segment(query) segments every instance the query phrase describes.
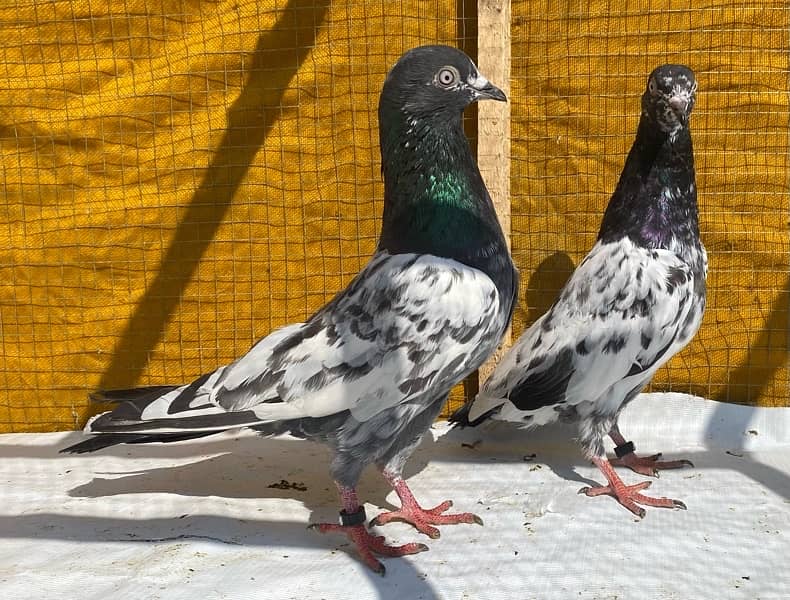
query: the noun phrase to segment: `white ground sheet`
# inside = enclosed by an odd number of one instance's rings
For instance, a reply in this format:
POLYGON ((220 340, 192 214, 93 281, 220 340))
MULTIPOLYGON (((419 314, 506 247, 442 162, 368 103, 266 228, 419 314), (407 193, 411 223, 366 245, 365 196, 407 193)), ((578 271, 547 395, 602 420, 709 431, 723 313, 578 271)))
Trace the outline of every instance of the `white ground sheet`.
MULTIPOLYGON (((322 535, 305 529, 311 521, 336 521, 339 502, 327 469, 328 453, 325 447, 287 437, 264 439, 243 433, 169 445, 119 446, 90 455, 61 455, 57 450, 82 438, 80 432, 0 435, 0 600, 186 599, 502 599, 742 599, 790 599, 790 409, 741 407, 677 394, 645 394, 628 407, 621 422, 622 431, 642 455, 662 450, 668 458, 690 458, 696 467, 663 472, 647 493, 684 500, 688 511, 649 508, 641 522, 609 497, 588 498, 575 492, 582 486, 604 481, 600 473, 582 458, 571 429, 557 425, 524 433, 507 424, 458 432, 439 422, 409 462, 406 475, 415 495, 427 508, 451 497, 457 510, 471 510, 482 517, 486 525, 441 526, 442 538, 431 541, 403 523, 376 528, 392 543, 426 542, 431 550, 411 557, 382 559, 388 570, 384 578, 365 569, 344 536, 322 535)), ((358 489, 370 517, 397 504, 397 498, 373 469, 367 470, 358 489)), ((625 469, 619 471, 628 484, 646 479, 625 469)))

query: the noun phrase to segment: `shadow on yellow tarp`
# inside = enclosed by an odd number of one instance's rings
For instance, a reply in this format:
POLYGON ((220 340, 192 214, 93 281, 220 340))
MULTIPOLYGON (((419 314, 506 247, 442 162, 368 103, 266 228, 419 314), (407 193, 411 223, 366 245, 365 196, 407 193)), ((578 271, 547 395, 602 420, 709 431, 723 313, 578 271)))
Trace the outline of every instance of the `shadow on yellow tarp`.
MULTIPOLYGON (((400 3, 263 1, 169 2, 156 1, 35 3, 31 0, 0 7, 0 157, 4 198, 0 250, 0 431, 38 431, 78 427, 91 412, 86 393, 94 388, 184 382, 236 358, 271 329, 307 317, 350 281, 375 249, 382 199, 376 115, 377 97, 387 69, 406 48, 425 43, 449 43, 475 53, 475 4, 466 0, 400 3)), ((790 194, 787 126, 790 121, 786 83, 790 16, 783 2, 748 2, 733 8, 724 0, 695 11, 677 0, 615 8, 595 2, 578 9, 534 1, 513 3, 512 170, 513 253, 522 273, 521 303, 513 327, 516 336, 547 307, 573 267, 592 245, 600 218, 633 137, 645 76, 659 62, 683 61, 695 68, 701 85, 693 122, 703 235, 711 256, 709 309, 697 340, 658 374, 654 389, 671 389, 729 401, 783 406, 788 398, 787 334, 790 242, 787 224, 790 194)), ((456 406, 475 386, 454 393, 456 406)))
POLYGON ((247 79, 238 96, 228 110, 226 131, 218 146, 199 186, 183 214, 155 276, 136 305, 134 311, 116 345, 110 363, 99 380, 98 389, 132 386, 138 382, 147 365, 150 354, 160 342, 166 326, 178 306, 182 295, 226 215, 235 195, 259 149, 281 115, 282 98, 315 42, 318 31, 325 19, 329 3, 310 0, 292 0, 278 14, 278 21, 260 36, 247 71, 247 79))

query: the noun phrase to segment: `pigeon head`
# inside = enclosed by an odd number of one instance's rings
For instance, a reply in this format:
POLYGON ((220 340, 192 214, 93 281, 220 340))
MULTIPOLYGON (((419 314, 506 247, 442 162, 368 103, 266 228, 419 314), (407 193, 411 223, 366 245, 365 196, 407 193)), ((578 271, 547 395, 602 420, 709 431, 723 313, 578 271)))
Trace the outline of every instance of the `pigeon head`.
POLYGON ((649 76, 646 90, 642 98, 642 104, 643 114, 657 124, 660 129, 671 137, 676 136, 679 131, 687 127, 690 115, 694 105, 697 84, 693 71, 686 66, 669 64, 658 67, 649 76))
POLYGON ((447 46, 433 45, 414 48, 403 55, 389 72, 382 90, 380 102, 380 112, 386 111, 387 107, 396 107, 411 120, 446 118, 459 118, 460 114, 469 104, 486 99, 506 101, 506 95, 482 75, 469 57, 459 50, 447 46))
POLYGON ((486 272, 499 284, 500 279, 512 283, 512 264, 507 253, 507 246, 491 200, 464 132, 462 114, 465 108, 476 101, 487 99, 506 101, 505 94, 485 78, 466 54, 454 48, 443 46, 422 46, 406 52, 389 71, 382 89, 378 110, 381 163, 384 182, 384 208, 378 249, 392 254, 407 253, 426 254, 453 259, 486 272))
POLYGON ((625 236, 641 247, 671 249, 678 252, 680 248, 695 248, 699 246, 699 233, 693 149, 689 120, 694 103, 697 83, 693 72, 687 66, 671 64, 658 67, 649 76, 646 89, 642 97, 642 111, 636 135, 615 191, 606 210, 598 238, 607 243, 618 240, 625 236))

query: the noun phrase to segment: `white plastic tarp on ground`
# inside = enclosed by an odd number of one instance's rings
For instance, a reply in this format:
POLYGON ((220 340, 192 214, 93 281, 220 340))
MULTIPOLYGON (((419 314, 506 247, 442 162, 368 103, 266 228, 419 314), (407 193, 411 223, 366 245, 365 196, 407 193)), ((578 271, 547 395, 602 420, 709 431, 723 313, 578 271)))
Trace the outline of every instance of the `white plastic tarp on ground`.
MULTIPOLYGON (((339 507, 324 447, 286 437, 262 439, 246 433, 168 445, 120 446, 83 456, 57 454, 59 449, 80 439, 80 433, 0 435, 0 596, 3 600, 184 599, 327 599, 534 598, 759 599, 790 598, 790 409, 733 406, 681 395, 649 394, 639 397, 625 412, 620 428, 641 454, 663 451, 668 458, 689 458, 696 467, 663 472, 647 493, 684 500, 688 511, 649 508, 640 522, 609 497, 589 498, 576 493, 579 488, 604 479, 580 454, 569 427, 553 426, 524 433, 504 424, 482 430, 452 431, 438 423, 410 461, 406 473, 417 498, 427 507, 451 497, 457 510, 470 510, 482 516, 486 525, 445 526, 439 540, 429 540, 403 523, 377 528, 391 543, 426 542, 431 551, 405 558, 382 559, 388 571, 384 578, 365 569, 344 537, 307 531, 308 522, 335 521, 339 507)), ((397 497, 371 468, 359 484, 370 517, 397 504, 397 497)), ((626 484, 645 478, 622 469, 626 484)))

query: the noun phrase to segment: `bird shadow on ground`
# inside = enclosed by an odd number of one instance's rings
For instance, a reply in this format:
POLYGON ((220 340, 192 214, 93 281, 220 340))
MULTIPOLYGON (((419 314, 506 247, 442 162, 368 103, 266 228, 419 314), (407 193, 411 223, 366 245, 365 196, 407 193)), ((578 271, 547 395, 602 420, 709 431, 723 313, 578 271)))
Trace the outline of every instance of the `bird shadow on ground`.
MULTIPOLYGON (((116 446, 86 458, 92 478, 72 481, 63 510, 0 516, 0 529, 7 538, 19 537, 107 543, 136 541, 147 544, 177 540, 210 540, 246 551, 261 547, 328 548, 356 557, 354 548, 343 536, 322 536, 306 529, 307 522, 336 521, 338 501, 328 470, 329 453, 324 446, 290 438, 263 438, 245 433, 236 437, 226 434, 207 440, 166 445, 116 446), (114 497, 126 496, 123 506, 128 507, 128 495, 146 493, 146 503, 156 494, 215 498, 233 508, 235 499, 260 499, 261 519, 206 514, 205 503, 199 511, 145 519, 120 516, 114 497), (91 501, 97 507, 98 515, 74 514, 75 501, 90 503, 80 511, 91 511, 91 501), (101 470, 102 456, 115 456, 113 471, 101 470), (136 460, 163 461, 143 469, 135 469, 136 460), (310 512, 309 518, 290 518, 288 512, 302 514, 302 506, 310 512), (280 510, 285 518, 270 518, 280 510), (117 465, 120 457, 129 463, 117 465)), ((426 436, 407 465, 406 477, 418 476, 429 464, 434 467, 448 464, 462 486, 466 473, 486 482, 485 465, 524 463, 524 479, 496 484, 504 489, 529 488, 529 470, 547 467, 562 479, 585 485, 592 484, 579 471, 592 473, 573 439, 574 427, 560 424, 525 432, 505 422, 490 429, 444 430, 445 425, 438 425, 439 436, 426 436)), ((677 453, 679 457, 692 459, 696 470, 736 470, 786 499, 790 499, 790 479, 782 472, 751 457, 748 451, 727 453, 724 448, 737 448, 736 440, 744 436, 728 427, 714 427, 707 441, 709 448, 677 453)), ((385 579, 364 570, 379 598, 437 598, 436 592, 418 570, 419 559, 384 559, 388 572, 385 579)), ((0 456, 4 461, 13 457, 33 457, 42 461, 67 460, 72 469, 77 457, 59 454, 56 450, 80 439, 77 432, 59 438, 57 446, 0 445, 0 456)), ((398 501, 374 469, 367 469, 359 485, 360 498, 379 506, 398 501)), ((377 530, 392 540, 393 532, 399 541, 428 541, 409 528, 388 525, 377 530)), ((664 477, 684 476, 694 472, 686 469, 664 477)), ((428 543, 434 548, 442 543, 442 539, 428 543)), ((425 496, 416 484, 417 497, 425 496)), ((461 511, 474 507, 459 505, 461 511)), ((574 494, 575 485, 566 493, 574 494)))
MULTIPOLYGON (((433 461, 455 461, 474 464, 520 461, 544 465, 562 479, 587 485, 601 485, 605 482, 602 475, 599 482, 584 477, 577 471, 577 467, 591 465, 584 458, 579 447, 574 441, 575 427, 557 423, 529 431, 520 430, 513 424, 502 422, 492 424, 482 429, 451 429, 437 442, 437 448, 430 452, 433 461)), ((742 431, 729 426, 714 428, 708 426, 706 434, 707 448, 672 452, 672 448, 666 448, 664 460, 687 459, 693 463, 696 470, 717 469, 729 469, 737 472, 790 501, 790 477, 780 470, 757 461, 744 449, 742 431)), ((733 417, 737 423, 748 422, 749 418, 739 413, 753 411, 753 407, 729 405, 740 414, 733 417)), ((693 470, 686 468, 675 472, 686 473, 693 470)), ((621 469, 621 473, 630 473, 629 469, 621 469)), ((710 417, 719 415, 717 410, 710 417)))
MULTIPOLYGON (((125 496, 124 506, 128 508, 128 496, 139 494, 158 494, 227 499, 260 499, 261 519, 207 514, 177 514, 171 517, 141 518, 50 513, 33 513, 0 517, 0 529, 5 537, 28 537, 87 542, 129 542, 152 543, 182 540, 206 540, 239 547, 325 548, 349 554, 354 561, 358 560, 354 546, 343 535, 318 533, 307 529, 308 522, 337 522, 339 506, 337 491, 328 471, 329 453, 324 446, 290 438, 265 438, 248 435, 235 438, 227 436, 199 444, 183 443, 111 447, 89 458, 99 465, 101 454, 128 458, 130 469, 107 471, 94 470, 92 479, 68 490, 67 495, 74 499, 101 500, 101 512, 106 514, 116 496, 125 496), (134 470, 135 459, 168 461, 165 466, 134 470), (307 520, 288 518, 289 513, 301 513, 296 502, 311 512, 307 520), (267 519, 276 509, 282 510, 284 519, 267 519)), ((405 590, 409 597, 430 599, 438 597, 411 559, 384 558, 387 575, 383 578, 364 567, 359 567, 383 599, 401 599, 405 590)), ((358 489, 360 498, 377 506, 387 506, 386 499, 392 488, 370 468, 363 476, 358 489)), ((421 534, 403 525, 387 526, 373 530, 392 542, 394 533, 398 543, 413 541, 424 542, 421 534)), ((18 447, 10 455, 73 461, 75 457, 57 453, 57 447, 18 447)), ((79 439, 81 434, 75 433, 62 438, 63 446, 79 439)), ((0 445, 0 456, 9 457, 9 446, 0 445)))
MULTIPOLYGON (((311 521, 335 521, 338 504, 336 492, 328 471, 329 451, 322 445, 291 438, 264 438, 247 434, 236 437, 226 434, 198 442, 109 447, 96 454, 134 459, 160 459, 172 462, 164 467, 119 473, 98 473, 94 479, 68 491, 71 497, 104 497, 123 494, 160 492, 196 496, 219 496, 231 498, 288 499, 302 500, 312 513, 311 521), (308 487, 308 492, 280 487, 282 479, 308 487), (189 463, 173 465, 172 460, 189 463)), ((527 431, 519 429, 513 424, 496 422, 477 428, 451 428, 435 439, 427 434, 406 465, 404 475, 407 479, 421 473, 430 463, 485 464, 510 463, 541 464, 565 480, 587 485, 597 483, 579 473, 578 467, 591 465, 583 457, 575 440, 576 426, 558 423, 527 431)), ((666 459, 683 458, 691 460, 697 469, 733 469, 790 500, 790 478, 781 471, 752 459, 745 445, 744 428, 751 420, 756 408, 742 405, 717 405, 708 417, 704 427, 706 448, 673 452, 670 441, 664 449, 666 459)), ((82 438, 81 434, 76 432, 63 437, 56 446, 0 444, 0 454, 5 460, 17 457, 55 459, 65 457, 56 451, 82 438)), ((391 489, 373 468, 367 468, 359 483, 359 498, 378 506, 396 506, 398 501, 391 489)))
MULTIPOLYGON (((283 520, 246 519, 204 514, 192 514, 173 517, 141 519, 114 517, 74 515, 49 512, 18 515, 0 515, 0 528, 5 539, 16 538, 43 539, 91 543, 133 542, 143 544, 182 542, 191 540, 212 542, 254 552, 256 547, 276 546, 282 548, 333 548, 332 552, 345 552, 357 560, 352 544, 343 538, 322 540, 321 534, 308 531, 303 522, 283 520)), ((383 578, 366 567, 361 566, 355 570, 367 578, 381 600, 401 600, 406 597, 433 600, 439 596, 410 560, 386 557, 383 561, 387 571, 383 578)), ((194 569, 217 568, 217 559, 195 556, 191 561, 194 569)), ((259 568, 266 568, 257 557, 253 557, 259 568)), ((287 560, 287 555, 276 558, 287 560)))

